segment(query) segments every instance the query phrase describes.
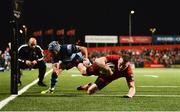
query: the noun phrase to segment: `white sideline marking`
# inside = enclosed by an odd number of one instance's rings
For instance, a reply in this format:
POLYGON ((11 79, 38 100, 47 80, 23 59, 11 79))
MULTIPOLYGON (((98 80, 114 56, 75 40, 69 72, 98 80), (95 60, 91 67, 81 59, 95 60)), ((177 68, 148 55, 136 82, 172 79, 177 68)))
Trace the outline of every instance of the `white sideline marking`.
MULTIPOLYGON (((76 74, 78 75, 74 74, 70 76, 75 77, 85 77, 82 75, 76 74)), ((96 77, 93 75, 89 76, 87 77, 96 77)))
POLYGON ((137 87, 146 88, 179 88, 180 86, 139 86, 137 87))
MULTIPOLYGON (((0 110, 11 101, 17 97, 18 96, 22 94, 26 91, 32 86, 38 82, 38 79, 35 80, 29 84, 25 86, 25 87, 18 91, 18 95, 11 95, 5 99, 0 102, 0 110)), ((46 72, 45 76, 49 74, 51 71, 52 73, 52 69, 50 70, 47 72, 46 72)))
POLYGON ((160 76, 154 75, 143 75, 149 77, 158 78, 160 76))

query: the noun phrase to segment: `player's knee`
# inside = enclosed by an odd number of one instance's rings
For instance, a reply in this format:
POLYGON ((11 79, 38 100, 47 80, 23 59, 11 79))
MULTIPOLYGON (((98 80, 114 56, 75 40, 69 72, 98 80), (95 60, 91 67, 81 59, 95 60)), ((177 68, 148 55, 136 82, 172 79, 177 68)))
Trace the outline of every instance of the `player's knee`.
POLYGON ((89 95, 94 94, 98 89, 97 85, 96 84, 92 84, 88 89, 87 92, 89 95))
POLYGON ((57 73, 55 74, 58 75, 60 74, 62 70, 54 68, 53 69, 53 73, 57 73))
POLYGON ((82 73, 83 76, 87 76, 87 74, 82 73))
POLYGON ((56 73, 58 72, 53 70, 52 75, 54 76, 58 76, 60 74, 56 73))
POLYGON ((56 69, 52 69, 54 70, 51 72, 56 73, 56 69))
POLYGON ((87 70, 83 70, 82 73, 83 76, 91 76, 91 74, 89 74, 88 75, 87 70))

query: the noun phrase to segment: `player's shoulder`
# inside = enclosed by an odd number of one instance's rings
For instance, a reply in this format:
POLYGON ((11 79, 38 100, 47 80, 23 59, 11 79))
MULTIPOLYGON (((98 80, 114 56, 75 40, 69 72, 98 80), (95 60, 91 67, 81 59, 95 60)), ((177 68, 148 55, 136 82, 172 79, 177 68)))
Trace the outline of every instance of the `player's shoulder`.
POLYGON ((64 44, 60 46, 62 47, 60 48, 65 49, 71 49, 72 47, 76 47, 76 45, 72 44, 64 44))
POLYGON ((107 59, 119 59, 121 57, 118 55, 109 55, 105 56, 107 59))
POLYGON ((19 46, 18 50, 23 49, 28 47, 28 44, 24 44, 20 46, 19 46))
POLYGON ((26 47, 28 47, 28 44, 22 44, 22 46, 21 44, 19 48, 26 47))
POLYGON ((36 45, 36 48, 42 51, 44 50, 40 47, 42 46, 36 45))

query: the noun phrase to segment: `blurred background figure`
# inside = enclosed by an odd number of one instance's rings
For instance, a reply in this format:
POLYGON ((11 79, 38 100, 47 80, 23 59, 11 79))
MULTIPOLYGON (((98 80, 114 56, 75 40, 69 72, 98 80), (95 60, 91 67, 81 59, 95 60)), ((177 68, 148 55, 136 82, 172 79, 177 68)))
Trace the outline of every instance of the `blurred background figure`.
POLYGON ((5 69, 8 70, 10 70, 11 61, 10 48, 8 46, 4 52, 5 65, 5 69))
POLYGON ((4 69, 5 63, 4 56, 3 55, 1 49, 0 52, 0 71, 4 71, 5 67, 4 69))

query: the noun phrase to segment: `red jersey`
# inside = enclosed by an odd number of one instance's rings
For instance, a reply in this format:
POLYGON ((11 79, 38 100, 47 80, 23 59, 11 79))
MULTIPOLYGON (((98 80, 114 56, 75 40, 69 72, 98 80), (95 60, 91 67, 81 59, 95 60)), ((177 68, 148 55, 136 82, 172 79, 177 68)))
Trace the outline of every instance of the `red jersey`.
POLYGON ((87 69, 87 73, 90 75, 96 75, 102 77, 103 77, 109 82, 110 82, 121 77, 125 77, 128 81, 133 81, 133 74, 131 66, 132 65, 128 62, 126 65, 128 66, 124 69, 122 69, 118 70, 118 60, 122 57, 118 55, 108 55, 107 57, 106 55, 107 63, 110 62, 114 64, 115 66, 114 70, 115 68, 114 74, 110 76, 108 75, 107 75, 101 73, 101 68, 96 64, 95 63, 91 65, 92 66, 87 69))

